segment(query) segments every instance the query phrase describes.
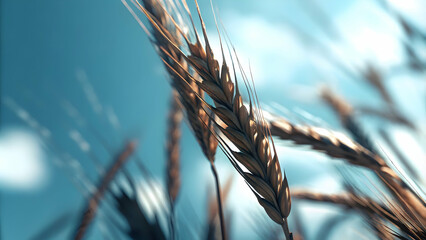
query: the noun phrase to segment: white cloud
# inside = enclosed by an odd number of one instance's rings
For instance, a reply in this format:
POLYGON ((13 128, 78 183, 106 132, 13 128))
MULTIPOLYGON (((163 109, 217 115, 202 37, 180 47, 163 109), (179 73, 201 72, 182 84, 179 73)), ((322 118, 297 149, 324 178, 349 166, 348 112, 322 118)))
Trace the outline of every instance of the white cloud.
MULTIPOLYGON (((225 26, 233 45, 236 46, 236 50, 239 59, 242 63, 245 72, 249 76, 249 61, 256 87, 263 87, 271 84, 288 80, 290 76, 299 65, 304 62, 306 53, 304 49, 290 31, 289 31, 282 25, 254 16, 241 15, 233 11, 229 11, 224 17, 225 26)), ((217 59, 221 59, 220 46, 216 30, 208 33, 212 45, 217 59)), ((224 46, 225 56, 228 52, 224 42, 224 46)), ((227 64, 231 66, 229 59, 227 64)))
POLYGON ((420 24, 420 27, 426 27, 426 23, 425 19, 426 13, 426 3, 425 1, 415 0, 387 0, 394 9, 402 14, 411 20, 416 22, 416 24, 420 24))
POLYGON ((413 135, 406 131, 400 128, 394 127, 391 132, 391 136, 400 150, 403 150, 403 152, 417 169, 421 171, 420 169, 426 169, 426 164, 423 159, 426 159, 426 154, 425 150, 419 145, 419 141, 413 135))
POLYGON ((398 64, 403 60, 403 50, 400 41, 402 35, 402 31, 399 25, 392 16, 378 8, 377 5, 370 1, 357 1, 346 11, 341 13, 334 21, 336 23, 344 38, 344 44, 333 44, 334 51, 348 61, 359 65, 367 61, 372 61, 383 66, 390 66, 398 64))
POLYGON ((10 129, 0 132, 0 185, 4 187, 24 190, 33 189, 40 186, 46 179, 46 168, 44 158, 44 154, 41 143, 37 137, 26 131, 21 129, 10 129))

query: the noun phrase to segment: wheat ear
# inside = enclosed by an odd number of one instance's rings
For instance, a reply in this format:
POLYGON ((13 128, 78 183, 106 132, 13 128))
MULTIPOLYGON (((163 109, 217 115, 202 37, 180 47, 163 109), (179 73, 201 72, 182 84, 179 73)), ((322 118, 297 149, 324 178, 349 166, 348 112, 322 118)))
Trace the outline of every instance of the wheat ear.
POLYGON ((171 102, 170 110, 168 120, 168 132, 167 136, 168 138, 166 150, 167 154, 166 179, 168 193, 170 206, 170 220, 171 234, 174 240, 175 238, 175 213, 174 208, 176 199, 178 195, 180 188, 181 181, 180 176, 180 141, 181 133, 180 126, 182 119, 182 114, 177 93, 173 90, 173 96, 171 102))
POLYGON ((379 170, 388 172, 394 177, 398 177, 396 173, 389 169, 384 160, 379 156, 373 153, 348 137, 343 134, 326 129, 307 125, 295 125, 283 118, 278 118, 269 121, 271 132, 272 135, 285 140, 290 140, 299 145, 307 145, 332 157, 344 159, 354 165, 362 166, 374 170, 379 170))
POLYGON ((166 174, 166 178, 168 193, 171 203, 174 204, 178 195, 180 188, 181 181, 180 178, 180 139, 181 135, 180 124, 182 120, 182 113, 178 102, 179 100, 177 94, 174 92, 171 102, 170 110, 168 120, 167 146, 166 147, 167 157, 166 174))
POLYGON ((95 216, 96 212, 103 197, 105 193, 109 187, 109 185, 114 178, 117 173, 133 153, 136 148, 136 141, 131 141, 127 143, 122 151, 115 160, 109 169, 107 170, 95 192, 89 200, 88 204, 75 234, 74 239, 77 240, 81 240, 84 236, 91 222, 95 216))
MULTIPOLYGON (((286 177, 282 175, 281 169, 269 131, 264 126, 263 119, 255 109, 250 101, 249 111, 244 104, 237 85, 232 82, 228 66, 224 60, 221 68, 214 57, 207 37, 204 23, 197 3, 197 8, 202 26, 205 48, 202 48, 198 38, 195 44, 187 42, 189 52, 188 56, 174 45, 173 51, 165 48, 159 49, 168 57, 163 57, 163 61, 171 71, 180 76, 181 83, 190 86, 194 82, 213 100, 214 105, 205 102, 206 106, 220 119, 211 118, 220 131, 238 150, 234 150, 218 135, 220 142, 231 162, 237 170, 245 179, 257 198, 260 204, 265 210, 270 218, 282 226, 287 239, 292 239, 291 234, 288 228, 287 218, 290 212, 291 204, 289 189, 286 177), (180 51, 189 65, 193 68, 197 75, 187 71, 185 64, 180 64, 180 60, 175 58, 175 51, 180 51), (270 153, 272 148, 275 154, 270 153), (240 164, 248 171, 243 170, 240 164), (172 64, 169 63, 172 58, 172 64)), ((158 26, 157 31, 166 36, 162 29, 158 26)), ((190 17, 189 8, 184 3, 190 17)))

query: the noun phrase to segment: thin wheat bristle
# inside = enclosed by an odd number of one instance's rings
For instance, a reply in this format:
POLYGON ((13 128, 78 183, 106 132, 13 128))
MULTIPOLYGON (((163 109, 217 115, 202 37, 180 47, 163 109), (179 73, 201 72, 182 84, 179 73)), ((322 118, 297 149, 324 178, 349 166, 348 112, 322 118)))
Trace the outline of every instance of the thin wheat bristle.
MULTIPOLYGON (((160 222, 158 218, 157 213, 154 214, 154 219, 149 218, 144 210, 141 206, 136 193, 137 191, 132 184, 132 194, 128 194, 123 188, 120 188, 118 193, 113 193, 113 198, 115 199, 116 207, 120 214, 125 220, 130 228, 126 230, 127 235, 132 239, 149 239, 164 240, 168 239, 165 234, 161 226, 160 222)), ((151 192, 154 189, 150 189, 151 192)))

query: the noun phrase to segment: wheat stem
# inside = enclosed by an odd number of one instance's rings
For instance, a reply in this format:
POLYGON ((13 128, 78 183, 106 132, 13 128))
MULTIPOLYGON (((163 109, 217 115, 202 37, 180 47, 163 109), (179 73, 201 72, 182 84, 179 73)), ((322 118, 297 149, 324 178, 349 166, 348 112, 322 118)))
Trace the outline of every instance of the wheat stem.
POLYGON ((224 216, 223 212, 222 199, 220 185, 218 174, 215 166, 214 162, 211 161, 210 163, 211 165, 211 169, 215 180, 216 192, 218 207, 219 218, 220 222, 221 230, 221 235, 223 240, 226 240, 226 233, 224 216))
POLYGON ((170 202, 170 238, 174 240, 177 239, 176 227, 176 223, 175 210, 174 204, 171 204, 170 202))
POLYGON ((287 240, 293 240, 293 236, 292 233, 290 233, 287 220, 285 218, 283 222, 281 225, 282 228, 284 233, 287 240))

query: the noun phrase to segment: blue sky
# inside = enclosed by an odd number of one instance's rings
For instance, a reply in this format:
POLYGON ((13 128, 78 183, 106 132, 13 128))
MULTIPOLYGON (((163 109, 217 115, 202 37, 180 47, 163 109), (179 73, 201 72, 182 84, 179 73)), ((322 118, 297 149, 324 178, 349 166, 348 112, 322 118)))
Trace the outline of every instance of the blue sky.
MULTIPOLYGON (((51 136, 51 144, 58 145, 61 153, 67 153, 80 164, 91 180, 96 180, 97 173, 87 154, 81 148, 94 152, 106 166, 111 157, 94 136, 93 131, 99 132, 116 153, 127 138, 139 139, 138 154, 146 163, 160 182, 163 177, 167 111, 170 94, 170 88, 161 62, 143 31, 120 1, 48 0, 23 1, 3 0, 1 8, 1 110, 0 153, 18 147, 34 151, 24 151, 17 157, 24 162, 6 165, 12 170, 0 172, 0 224, 3 239, 27 239, 61 213, 81 209, 84 199, 68 176, 74 174, 54 162, 63 160, 48 150, 37 129, 51 136), (82 125, 68 115, 66 105, 75 107, 86 123, 82 125), (27 122, 20 120, 11 109, 11 105, 28 113, 27 122), (9 132, 20 133, 16 141, 27 145, 14 144, 9 132), (34 171, 22 168, 28 164, 34 164, 34 171), (13 176, 10 171, 21 173, 13 176)), ((333 128, 339 129, 338 120, 316 97, 318 86, 328 84, 355 103, 381 106, 378 97, 367 85, 350 79, 325 61, 325 54, 337 56, 351 69, 357 69, 367 62, 375 62, 384 70, 400 63, 404 58, 399 41, 403 37, 400 27, 373 1, 315 1, 333 22, 325 31, 309 13, 308 8, 296 0, 286 1, 222 1, 214 1, 234 45, 246 68, 250 62, 262 104, 279 112, 276 105, 283 106, 297 115, 305 111, 317 116, 333 128), (306 44, 295 34, 295 30, 309 33, 314 40, 306 44), (343 39, 330 38, 329 30, 340 34, 343 39), (328 46, 325 53, 317 44, 328 46)), ((208 165, 189 131, 185 125, 182 143, 182 169, 184 176, 180 201, 182 214, 186 211, 185 202, 192 196, 191 203, 202 219, 206 203, 207 187, 212 181, 208 165), (193 182, 200 177, 203 181, 193 182)), ((327 165, 329 160, 323 156, 283 146, 283 157, 290 184, 316 187, 324 184, 335 190, 339 190, 339 184, 329 177, 332 167, 327 165), (309 164, 311 157, 327 167, 315 167, 309 164)), ((426 121, 424 100, 425 84, 418 81, 423 76, 401 75, 389 82, 390 90, 398 90, 400 106, 419 123, 426 121)), ((419 28, 425 29, 426 6, 412 0, 402 2, 390 1, 410 18, 419 28)), ((242 179, 235 175, 235 189, 229 203, 237 212, 249 207, 253 200, 242 179), (247 204, 239 204, 238 196, 247 196, 247 204)), ((219 46, 209 1, 199 1, 214 46, 219 46)), ((232 173, 232 168, 223 155, 219 153, 217 161, 222 180, 232 173)), ((90 239, 101 239, 98 227, 94 226, 90 239)), ((244 235, 241 220, 236 220, 236 231, 244 235)), ((426 152, 418 146, 416 151, 424 157, 426 152)), ((0 154, 2 166, 8 160, 0 154)))

